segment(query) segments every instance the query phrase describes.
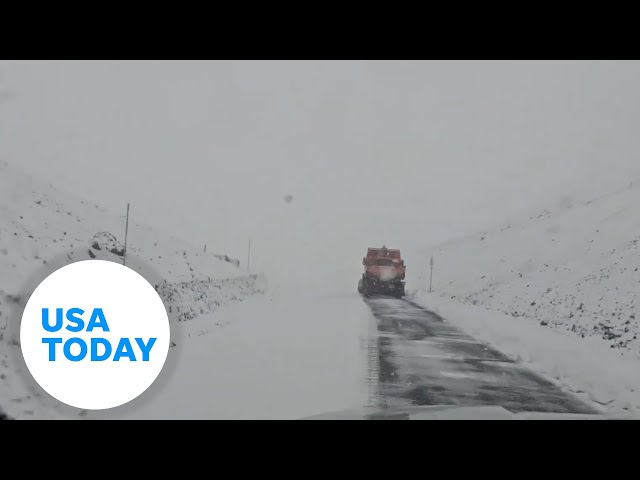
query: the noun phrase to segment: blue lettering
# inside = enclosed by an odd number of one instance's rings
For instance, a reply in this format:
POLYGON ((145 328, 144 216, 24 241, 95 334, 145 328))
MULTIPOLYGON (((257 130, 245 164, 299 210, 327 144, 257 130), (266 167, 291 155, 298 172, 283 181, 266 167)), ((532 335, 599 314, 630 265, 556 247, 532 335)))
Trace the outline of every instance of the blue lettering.
POLYGON ((49 361, 55 361, 55 345, 59 343, 62 343, 62 338, 43 338, 41 343, 48 344, 49 346, 49 361))
POLYGON ((155 344, 156 338, 152 338, 151 337, 146 346, 141 338, 135 338, 136 342, 140 348, 142 355, 143 356, 142 361, 149 361, 149 354, 152 347, 155 344))
POLYGON ((86 343, 81 339, 77 337, 73 337, 68 340, 64 343, 63 349, 65 357, 69 360, 73 362, 81 361, 86 356, 88 348, 86 343), (77 343, 80 347, 80 354, 76 356, 72 355, 70 350, 73 343, 77 343))
POLYGON ((81 315, 85 312, 81 309, 77 308, 72 308, 66 312, 66 317, 68 321, 76 324, 76 326, 74 327, 67 325, 66 329, 73 332, 81 332, 84 328, 84 321, 80 317, 73 316, 76 314, 81 315))
POLYGON ((57 307, 56 312, 56 323, 52 327, 49 323, 49 308, 42 308, 42 325, 46 332, 55 332, 59 331, 62 327, 62 309, 57 307))
POLYGON ((126 356, 132 361, 136 361, 135 355, 132 348, 131 344, 128 338, 121 338, 114 355, 113 361, 119 361, 121 357, 126 356))
POLYGON ((94 309, 86 330, 87 332, 91 332, 95 328, 101 328, 105 333, 110 331, 104 314, 102 308, 94 309))
POLYGON ((112 349, 111 344, 109 341, 103 338, 91 338, 91 361, 103 361, 108 359, 111 354, 112 349), (98 354, 98 345, 100 344, 104 345, 105 349, 103 356, 98 354))

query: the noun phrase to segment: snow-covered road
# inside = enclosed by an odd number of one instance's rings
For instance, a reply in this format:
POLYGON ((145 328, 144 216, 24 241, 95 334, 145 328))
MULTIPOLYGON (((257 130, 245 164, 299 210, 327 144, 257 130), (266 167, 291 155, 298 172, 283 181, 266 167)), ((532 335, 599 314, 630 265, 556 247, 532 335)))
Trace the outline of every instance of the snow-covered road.
POLYGON ((179 345, 171 349, 165 368, 154 385, 140 397, 129 404, 113 410, 90 415, 94 418, 193 419, 293 419, 366 405, 369 399, 366 356, 367 335, 375 332, 375 322, 369 309, 357 294, 329 294, 316 296, 299 292, 284 292, 257 297, 181 324, 179 345))
POLYGON ((365 302, 356 294, 333 294, 317 295, 286 292, 275 293, 249 300, 181 324, 179 345, 172 349, 165 369, 156 383, 143 395, 128 405, 111 411, 89 414, 94 418, 187 419, 294 419, 369 406, 398 408, 415 405, 502 406, 514 412, 523 411, 571 413, 596 413, 595 409, 491 347, 470 337, 437 316, 405 300, 370 299, 365 302))

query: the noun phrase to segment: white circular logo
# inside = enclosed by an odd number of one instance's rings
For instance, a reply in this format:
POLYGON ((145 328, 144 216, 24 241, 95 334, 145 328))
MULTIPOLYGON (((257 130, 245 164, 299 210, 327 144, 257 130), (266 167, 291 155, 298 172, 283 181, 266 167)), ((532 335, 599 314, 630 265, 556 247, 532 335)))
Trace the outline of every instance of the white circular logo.
POLYGON ((87 260, 65 266, 51 274, 35 289, 24 310, 20 331, 21 347, 27 367, 39 385, 59 401, 74 407, 86 409, 108 409, 127 403, 142 394, 155 380, 163 367, 168 353, 170 338, 169 320, 163 302, 153 287, 140 275, 128 267, 113 262, 98 260, 87 260))

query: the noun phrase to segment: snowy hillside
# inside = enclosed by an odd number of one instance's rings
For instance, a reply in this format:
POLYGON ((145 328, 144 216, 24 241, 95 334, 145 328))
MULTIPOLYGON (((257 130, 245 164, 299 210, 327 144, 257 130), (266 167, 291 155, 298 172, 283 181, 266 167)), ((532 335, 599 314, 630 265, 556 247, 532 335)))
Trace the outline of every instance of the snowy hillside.
MULTIPOLYGON (((539 328, 551 328, 583 338, 601 339, 604 344, 622 354, 636 356, 640 354, 639 326, 640 312, 640 221, 640 186, 630 183, 627 187, 606 196, 578 203, 567 198, 554 209, 545 210, 526 218, 506 224, 500 228, 444 244, 423 253, 423 262, 427 265, 430 254, 434 255, 433 291, 442 297, 499 311, 511 316, 516 323, 521 316, 539 322, 539 328)), ((428 289, 429 274, 422 274, 414 288, 428 289)))
MULTIPOLYGON (((0 163, 0 408, 13 418, 39 418, 58 415, 54 410, 42 408, 45 394, 33 385, 19 351, 19 332, 20 314, 30 294, 40 281, 56 269, 68 263, 95 258, 122 262, 125 225, 126 201, 121 215, 115 215, 88 201, 76 198, 21 172, 5 163, 0 163)), ((257 275, 248 275, 238 268, 237 262, 218 252, 205 254, 203 247, 195 247, 176 237, 169 237, 143 225, 145 220, 136 217, 135 205, 131 207, 129 223, 126 264, 140 273, 152 283, 163 299, 171 321, 174 325, 214 311, 220 307, 263 292, 265 287, 264 279, 257 275)), ((172 328, 172 347, 179 341, 179 328, 172 328)))

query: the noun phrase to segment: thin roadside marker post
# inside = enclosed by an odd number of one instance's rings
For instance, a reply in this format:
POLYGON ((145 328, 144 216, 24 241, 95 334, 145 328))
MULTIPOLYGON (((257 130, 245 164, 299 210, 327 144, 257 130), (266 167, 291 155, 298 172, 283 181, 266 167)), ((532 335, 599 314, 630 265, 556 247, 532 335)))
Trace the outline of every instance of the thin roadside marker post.
POLYGON ((251 271, 250 270, 250 258, 251 244, 251 240, 249 239, 248 247, 247 264, 247 272, 251 271))
POLYGON ((429 293, 432 293, 432 286, 433 270, 434 260, 432 254, 430 261, 430 284, 429 293))
POLYGON ((129 203, 127 203, 126 223, 125 230, 124 255, 123 253, 123 265, 126 265, 126 261, 127 243, 128 232, 129 212, 129 203))

